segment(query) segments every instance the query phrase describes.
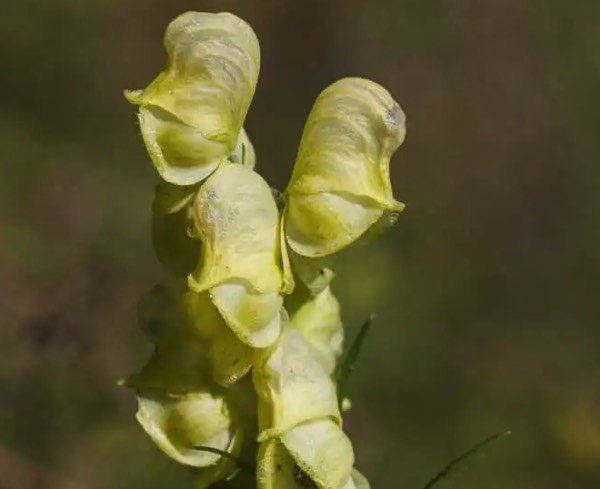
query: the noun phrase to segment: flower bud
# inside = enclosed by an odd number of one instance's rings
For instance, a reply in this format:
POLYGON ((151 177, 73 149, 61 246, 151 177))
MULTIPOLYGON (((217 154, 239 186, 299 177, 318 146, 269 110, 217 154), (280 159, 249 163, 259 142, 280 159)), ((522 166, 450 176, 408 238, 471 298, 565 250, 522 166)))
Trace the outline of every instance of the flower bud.
POLYGON ((341 320, 339 303, 331 291, 330 286, 326 288, 316 296, 312 296, 308 290, 299 287, 290 298, 290 302, 294 304, 293 309, 289 308, 291 324, 302 333, 304 337, 318 352, 323 365, 328 373, 332 374, 335 369, 337 359, 341 355, 344 335, 343 324, 341 320))
POLYGON ((319 359, 319 353, 307 342, 299 331, 287 325, 272 348, 257 351, 253 369, 253 379, 259 400, 258 408, 259 424, 259 441, 278 436, 292 428, 309 420, 324 418, 331 418, 337 423, 341 423, 335 384, 319 359))
POLYGON ((271 345, 279 335, 281 324, 279 316, 283 300, 280 293, 284 286, 280 240, 280 218, 270 187, 258 174, 241 165, 226 165, 213 174, 200 188, 194 202, 192 211, 196 233, 202 239, 202 257, 197 268, 188 278, 189 287, 196 292, 209 291, 212 300, 225 320, 240 339, 251 346, 258 348, 271 345))
POLYGON ((258 41, 251 27, 244 21, 229 13, 211 13, 187 12, 174 19, 166 29, 164 44, 168 58, 167 68, 144 90, 125 92, 129 101, 140 106, 138 115, 144 142, 156 169, 164 180, 179 185, 189 185, 204 180, 234 151, 240 137, 240 132, 255 90, 260 66, 260 54, 258 41))
POLYGON ((388 222, 405 207, 393 198, 389 172, 389 159, 405 138, 405 117, 400 107, 383 87, 371 81, 358 78, 346 78, 336 82, 324 90, 317 99, 306 122, 292 177, 287 189, 287 203, 285 213, 285 232, 288 243, 295 252, 306 257, 318 257, 333 254, 355 241, 380 220, 388 222))
POLYGON ((279 439, 271 439, 262 443, 259 449, 257 473, 258 489, 303 489, 307 487, 329 489, 355 489, 352 480, 352 469, 354 461, 354 455, 351 443, 340 427, 330 419, 325 418, 304 423, 293 428, 282 434, 279 439))

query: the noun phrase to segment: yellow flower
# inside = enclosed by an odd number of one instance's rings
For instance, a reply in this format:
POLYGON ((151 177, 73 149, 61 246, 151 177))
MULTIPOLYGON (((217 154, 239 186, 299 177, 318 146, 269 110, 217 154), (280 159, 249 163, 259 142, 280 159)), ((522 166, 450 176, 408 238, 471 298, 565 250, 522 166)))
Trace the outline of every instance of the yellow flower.
POLYGON ((356 489, 353 479, 352 469, 354 461, 354 455, 351 442, 338 425, 328 417, 304 423, 295 427, 275 438, 263 441, 260 446, 258 455, 257 482, 258 489, 305 489, 309 488, 328 489, 356 489))
POLYGON ((171 458, 183 464, 196 467, 211 467, 210 477, 202 476, 205 488, 211 482, 233 472, 234 467, 229 460, 216 453, 199 450, 198 447, 209 447, 237 455, 240 451, 242 440, 242 432, 234 425, 227 403, 223 397, 208 390, 175 397, 152 391, 143 391, 138 394, 138 410, 136 416, 141 426, 161 450, 171 458))
POLYGON ((287 189, 287 202, 284 219, 287 242, 297 254, 308 257, 319 257, 332 254, 344 248, 359 238, 376 223, 391 222, 404 206, 393 198, 389 174, 389 159, 405 138, 405 117, 400 107, 383 87, 371 81, 358 78, 346 78, 336 82, 324 90, 317 99, 306 122, 292 177, 287 189))
POLYGON ((341 355, 344 335, 343 325, 340 315, 340 305, 328 286, 314 297, 306 288, 298 287, 288 301, 288 308, 291 324, 301 332, 305 338, 318 352, 321 360, 327 372, 331 375, 335 369, 337 359, 341 355))
POLYGON ((287 324, 273 347, 257 351, 252 372, 255 387, 258 397, 259 441, 279 436, 294 427, 311 420, 329 418, 339 425, 341 421, 335 385, 320 359, 318 351, 310 345, 300 332, 287 324))
POLYGON ((242 126, 255 91, 260 65, 259 43, 251 27, 244 21, 229 13, 211 13, 187 12, 174 19, 166 29, 164 44, 168 58, 167 68, 145 89, 125 93, 129 101, 140 106, 138 116, 145 145, 158 172, 164 180, 179 185, 190 185, 203 180, 234 152, 237 144, 248 137, 242 132, 242 126))
POLYGON ((244 166, 229 164, 222 167, 207 179, 198 192, 192 208, 195 230, 202 242, 202 255, 198 267, 188 278, 189 287, 196 292, 209 291, 212 300, 227 323, 241 340, 249 345, 257 348, 269 346, 278 338, 281 327, 280 312, 283 301, 280 293, 284 287, 279 214, 271 189, 261 176, 244 166))

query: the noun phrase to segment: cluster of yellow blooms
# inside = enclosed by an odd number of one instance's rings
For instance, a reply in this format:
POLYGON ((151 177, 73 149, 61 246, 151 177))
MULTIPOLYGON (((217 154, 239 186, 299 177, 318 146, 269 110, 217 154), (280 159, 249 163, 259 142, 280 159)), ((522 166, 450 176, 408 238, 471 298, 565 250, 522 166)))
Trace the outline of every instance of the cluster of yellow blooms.
POLYGON ((339 305, 329 286, 334 274, 328 267, 330 257, 342 249, 392 222, 404 206, 393 198, 389 175, 389 159, 405 138, 405 116, 388 92, 373 81, 350 77, 333 83, 318 96, 306 123, 291 180, 285 192, 278 196, 254 169, 256 155, 243 126, 257 83, 260 61, 259 43, 249 24, 231 14, 186 12, 169 23, 164 40, 169 64, 146 89, 126 92, 128 100, 139 107, 139 123, 147 150, 160 176, 152 208, 152 237, 155 251, 168 276, 141 299, 138 312, 141 328, 155 345, 154 353, 142 370, 124 382, 136 390, 139 406, 136 418, 150 437, 168 456, 183 464, 198 468, 201 489, 236 473, 236 459, 256 458, 256 484, 259 489, 367 489, 369 482, 354 469, 353 447, 343 431, 334 373, 342 349, 343 331, 339 305))

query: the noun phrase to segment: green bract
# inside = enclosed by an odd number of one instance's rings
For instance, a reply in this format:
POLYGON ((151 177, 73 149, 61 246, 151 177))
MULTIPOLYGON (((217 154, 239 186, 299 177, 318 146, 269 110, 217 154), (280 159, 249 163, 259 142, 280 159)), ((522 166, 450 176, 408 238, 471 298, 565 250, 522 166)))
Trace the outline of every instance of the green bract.
POLYGON ((140 106, 139 119, 144 141, 154 164, 162 178, 171 183, 182 185, 190 185, 205 179, 235 150, 238 143, 243 144, 248 137, 240 131, 255 91, 260 65, 260 54, 258 41, 251 27, 241 19, 228 13, 217 14, 189 12, 179 16, 167 27, 164 43, 168 58, 167 68, 145 89, 125 93, 129 101, 140 106))
POLYGON ((338 396, 339 358, 342 352, 344 333, 339 304, 332 291, 332 256, 358 239, 371 235, 390 224, 404 206, 393 198, 389 174, 389 159, 405 137, 404 114, 388 92, 372 81, 350 77, 334 83, 319 96, 307 120, 291 180, 284 195, 275 190, 255 171, 256 154, 243 126, 256 87, 260 55, 258 42, 250 26, 234 15, 188 12, 173 20, 167 29, 164 40, 168 58, 167 68, 145 89, 126 93, 127 98, 139 107, 139 122, 148 153, 162 180, 155 187, 151 222, 153 247, 167 277, 141 297, 138 307, 138 324, 155 348, 145 367, 122 382, 136 391, 138 402, 137 420, 160 449, 177 462, 198 468, 198 489, 235 476, 241 468, 255 480, 241 484, 259 489, 369 489, 369 483, 354 468, 354 448, 343 430, 338 396))

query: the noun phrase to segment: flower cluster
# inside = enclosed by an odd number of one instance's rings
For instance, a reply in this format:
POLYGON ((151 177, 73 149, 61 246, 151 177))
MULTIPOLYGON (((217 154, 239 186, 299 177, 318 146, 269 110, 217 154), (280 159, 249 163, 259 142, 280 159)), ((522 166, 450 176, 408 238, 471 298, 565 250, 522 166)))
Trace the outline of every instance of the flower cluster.
POLYGON ((138 422, 157 445, 173 460, 198 468, 201 489, 236 474, 236 460, 256 459, 255 476, 258 489, 366 489, 370 485, 355 469, 352 444, 344 432, 334 372, 342 350, 343 332, 339 304, 331 290, 330 258, 344 248, 392 223, 404 206, 393 198, 389 175, 389 159, 405 138, 405 116, 387 91, 372 81, 350 77, 333 83, 319 95, 306 122, 291 180, 283 195, 275 192, 255 170, 255 152, 243 126, 257 83, 260 61, 259 42, 250 26, 232 14, 187 12, 170 22, 164 40, 169 64, 146 89, 126 92, 127 99, 139 107, 138 116, 144 143, 160 178, 152 205, 152 240, 157 257, 164 267, 166 278, 142 297, 138 310, 140 327, 156 347, 147 365, 124 382, 138 393, 138 422))

